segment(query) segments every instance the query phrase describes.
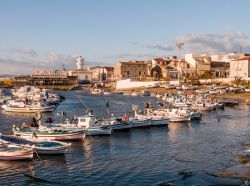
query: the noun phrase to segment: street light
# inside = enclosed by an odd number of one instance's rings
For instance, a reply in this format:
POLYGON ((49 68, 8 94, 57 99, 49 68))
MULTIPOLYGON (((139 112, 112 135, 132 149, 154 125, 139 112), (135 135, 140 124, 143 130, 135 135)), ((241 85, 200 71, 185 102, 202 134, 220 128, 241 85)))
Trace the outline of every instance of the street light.
POLYGON ((178 42, 177 41, 176 46, 179 51, 180 62, 179 60, 178 64, 178 80, 180 84, 180 65, 181 59, 180 52, 183 47, 184 47, 184 43, 182 42, 178 42))

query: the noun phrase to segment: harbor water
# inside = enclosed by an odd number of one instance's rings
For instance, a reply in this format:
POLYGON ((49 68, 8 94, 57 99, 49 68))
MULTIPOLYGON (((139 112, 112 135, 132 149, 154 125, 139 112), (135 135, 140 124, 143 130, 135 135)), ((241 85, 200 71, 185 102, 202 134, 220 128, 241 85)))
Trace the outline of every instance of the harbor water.
MULTIPOLYGON (((83 142, 72 142, 71 150, 66 155, 52 156, 39 156, 43 160, 35 159, 28 161, 0 161, 0 185, 56 185, 54 184, 66 185, 163 185, 170 182, 176 185, 210 185, 209 180, 204 179, 206 173, 214 173, 219 172, 239 163, 230 153, 237 152, 244 149, 243 144, 249 142, 250 138, 250 106, 246 105, 240 105, 222 110, 213 111, 205 113, 202 121, 192 121, 189 123, 170 123, 168 127, 152 127, 148 128, 132 129, 128 132, 115 132, 110 136, 91 137, 86 137, 83 142), (22 173, 32 174, 37 177, 52 182, 47 182, 29 179, 22 173), (184 179, 179 174, 184 171, 192 172, 192 175, 184 179)), ((130 115, 132 103, 143 107, 145 100, 157 105, 157 98, 149 97, 114 95, 106 96, 90 95, 89 93, 80 91, 70 91, 66 92, 60 92, 66 99, 57 108, 54 112, 45 116, 52 117, 57 120, 61 119, 56 113, 62 110, 66 111, 68 117, 75 115, 83 115, 86 107, 91 108, 98 117, 106 117, 107 113, 105 105, 108 100, 110 113, 114 113, 114 116, 130 115)), ((8 113, 0 109, 0 132, 4 134, 10 134, 12 130, 13 125, 19 126, 24 122, 30 121, 33 115, 8 113)))

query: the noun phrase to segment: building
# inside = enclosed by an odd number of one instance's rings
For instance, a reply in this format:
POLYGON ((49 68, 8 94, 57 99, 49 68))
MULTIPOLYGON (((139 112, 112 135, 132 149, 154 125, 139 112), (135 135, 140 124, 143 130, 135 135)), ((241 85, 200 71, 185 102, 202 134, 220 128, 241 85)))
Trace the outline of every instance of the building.
POLYGON ((190 66, 190 70, 191 76, 199 76, 205 73, 206 72, 210 72, 211 69, 210 68, 211 57, 210 57, 206 55, 195 56, 192 54, 186 54, 185 56, 185 60, 190 66))
POLYGON ((230 77, 233 78, 237 77, 241 77, 245 79, 246 79, 250 78, 250 54, 243 54, 241 55, 240 55, 238 59, 235 59, 230 62, 230 77))
POLYGON ((150 73, 152 77, 153 77, 157 80, 162 79, 169 80, 173 80, 182 79, 190 75, 190 65, 183 59, 178 60, 176 56, 174 56, 170 58, 169 57, 163 58, 158 58, 152 59, 152 64, 151 73, 150 73))
POLYGON ((89 67, 89 71, 93 72, 92 73, 92 80, 95 81, 112 81, 114 76, 114 67, 98 66, 91 66, 93 67, 89 67))
POLYGON ((85 68, 84 67, 84 60, 82 56, 80 56, 76 58, 76 67, 78 67, 74 70, 67 70, 68 75, 71 76, 76 76, 79 81, 92 81, 92 72, 89 70, 85 68))
POLYGON ((127 62, 119 62, 115 64, 114 69, 114 78, 117 80, 126 79, 130 78, 128 79, 136 80, 134 79, 140 80, 144 79, 148 76, 149 72, 149 69, 148 62, 144 61, 131 61, 127 62))
POLYGON ((46 74, 33 74, 30 79, 30 85, 64 85, 72 85, 77 84, 77 77, 75 76, 70 76, 65 73, 48 73, 46 74))
POLYGON ((212 77, 217 78, 228 78, 230 75, 230 62, 220 61, 211 61, 210 66, 211 64, 211 73, 212 77))

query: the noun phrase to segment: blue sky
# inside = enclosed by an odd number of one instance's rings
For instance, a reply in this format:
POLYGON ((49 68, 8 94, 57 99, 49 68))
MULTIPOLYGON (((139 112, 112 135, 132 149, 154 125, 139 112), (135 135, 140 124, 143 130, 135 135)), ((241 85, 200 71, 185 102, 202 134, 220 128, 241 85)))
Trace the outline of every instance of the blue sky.
POLYGON ((20 74, 30 73, 38 69, 51 69, 60 68, 63 64, 69 68, 74 68, 74 57, 81 54, 85 59, 87 65, 112 65, 119 61, 149 59, 158 56, 179 55, 190 52, 197 53, 207 53, 211 54, 238 51, 241 45, 244 52, 249 52, 250 47, 250 27, 248 26, 250 2, 247 0, 228 1, 224 0, 209 0, 205 1, 197 0, 42 0, 38 1, 30 0, 0 0, 0 73, 20 74), (176 51, 175 42, 184 42, 184 48, 180 51, 176 51))

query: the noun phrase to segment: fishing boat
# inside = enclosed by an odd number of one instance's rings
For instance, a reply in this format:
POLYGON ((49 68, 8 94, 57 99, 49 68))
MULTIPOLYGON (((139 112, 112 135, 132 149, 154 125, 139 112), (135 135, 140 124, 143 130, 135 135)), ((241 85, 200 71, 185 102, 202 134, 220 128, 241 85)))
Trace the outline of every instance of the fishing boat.
POLYGON ((39 140, 34 137, 29 139, 26 139, 15 136, 7 135, 0 135, 0 141, 3 143, 11 143, 17 145, 23 145, 32 147, 38 154, 51 154, 49 155, 56 154, 65 154, 70 148, 71 144, 70 143, 66 143, 57 141, 55 141, 39 140))
POLYGON ((138 92, 133 92, 129 95, 132 96, 139 96, 141 94, 138 92))
POLYGON ((79 115, 78 120, 77 127, 82 128, 82 127, 86 129, 86 134, 90 136, 103 135, 111 135, 112 131, 112 128, 108 125, 102 125, 101 121, 100 123, 94 115, 88 114, 90 115, 80 116, 79 115))
POLYGON ((169 115, 169 121, 172 122, 189 122, 191 120, 191 116, 187 116, 183 115, 185 116, 179 115, 169 115))
POLYGON ((188 110, 183 110, 176 108, 170 108, 172 109, 168 109, 166 110, 167 114, 168 118, 169 116, 169 121, 172 122, 186 122, 191 120, 191 114, 186 111, 188 110))
POLYGON ((112 117, 108 119, 104 119, 100 120, 101 124, 105 126, 110 126, 113 132, 114 131, 125 131, 125 130, 127 131, 131 129, 131 123, 129 121, 129 117, 127 116, 122 116, 124 117, 115 118, 117 117, 112 117))
POLYGON ((11 144, 3 143, 1 143, 0 146, 0 160, 17 160, 32 159, 33 157, 33 152, 34 152, 33 148, 29 147, 24 147, 11 144))
POLYGON ((151 118, 151 124, 149 125, 154 126, 164 126, 169 124, 169 118, 165 117, 153 116, 151 118))
POLYGON ((103 95, 110 95, 113 94, 109 91, 103 91, 103 95))
POLYGON ((103 93, 103 91, 101 89, 95 88, 91 90, 91 93, 94 95, 102 95, 103 93))
POLYGON ((136 128, 147 127, 151 126, 151 119, 148 119, 136 117, 134 119, 133 117, 130 121, 131 125, 132 128, 136 128))
POLYGON ((142 90, 140 94, 142 96, 150 96, 150 92, 143 90, 142 90))
POLYGON ((24 138, 28 139, 35 135, 38 138, 36 139, 45 140, 84 140, 85 136, 85 130, 71 130, 66 128, 60 127, 50 127, 46 126, 37 128, 33 127, 31 127, 20 129, 14 125, 13 128, 14 135, 24 138))
POLYGON ((37 102, 30 105, 23 103, 25 102, 20 102, 14 101, 16 102, 13 102, 3 105, 2 106, 3 109, 8 112, 28 113, 45 112, 51 112, 55 109, 55 105, 46 105, 45 103, 37 102))

